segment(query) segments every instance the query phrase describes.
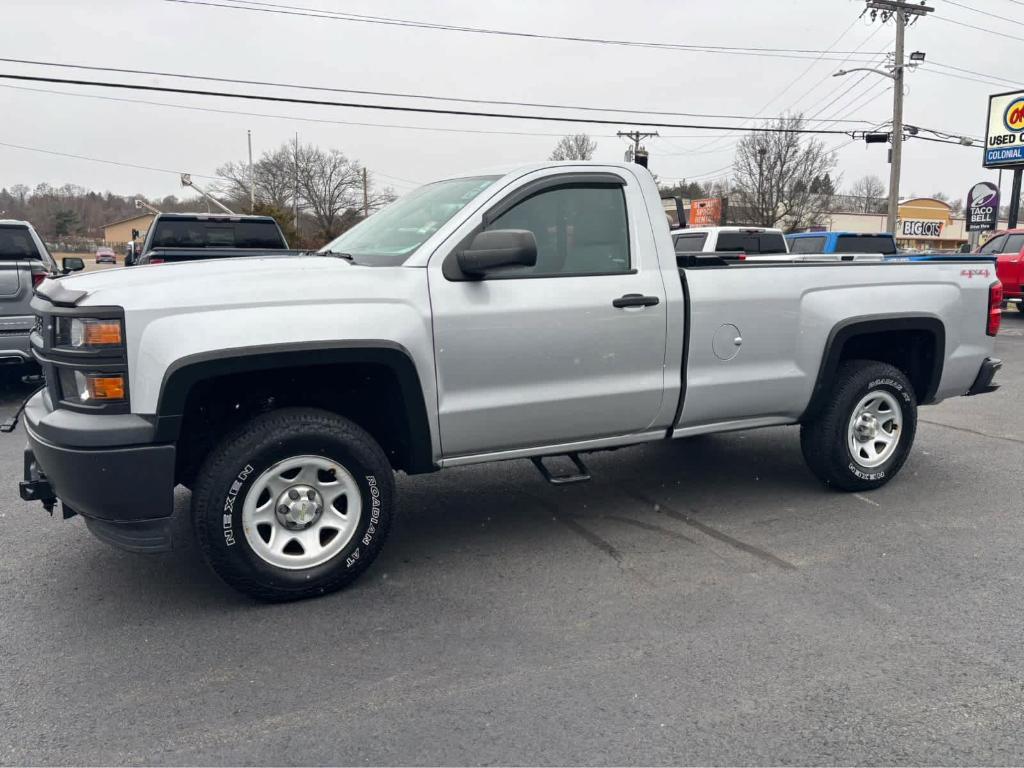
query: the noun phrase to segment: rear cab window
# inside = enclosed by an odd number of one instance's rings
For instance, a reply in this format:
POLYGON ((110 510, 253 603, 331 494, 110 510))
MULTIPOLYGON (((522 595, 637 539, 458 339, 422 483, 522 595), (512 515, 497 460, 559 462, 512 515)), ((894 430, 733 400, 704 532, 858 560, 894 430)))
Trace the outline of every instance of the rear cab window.
POLYGON ((718 238, 715 250, 719 252, 740 252, 748 254, 784 254, 788 252, 784 237, 781 233, 761 232, 741 232, 720 232, 718 238))
POLYGON ((0 260, 5 261, 21 260, 25 259, 39 261, 44 261, 44 257, 39 251, 27 227, 19 226, 1 225, 0 230, 0 260))
POLYGON ((276 223, 270 220, 248 221, 235 221, 215 219, 177 219, 157 220, 153 235, 152 248, 225 248, 286 249, 287 245, 276 223))
POLYGON ((818 237, 806 237, 792 238, 789 242, 790 253, 801 254, 822 253, 825 246, 826 236, 818 237))
POLYGON ((840 235, 837 239, 835 249, 836 253, 863 253, 891 255, 897 252, 893 238, 885 235, 840 235))
POLYGON ((698 233, 686 233, 674 236, 674 248, 677 253, 682 253, 702 251, 705 245, 707 238, 707 233, 698 233))

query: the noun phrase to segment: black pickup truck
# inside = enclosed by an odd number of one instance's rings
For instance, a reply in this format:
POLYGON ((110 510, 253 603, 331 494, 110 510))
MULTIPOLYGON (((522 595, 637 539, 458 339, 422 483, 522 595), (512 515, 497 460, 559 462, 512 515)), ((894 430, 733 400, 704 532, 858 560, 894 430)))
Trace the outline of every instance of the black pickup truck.
POLYGON ((295 255, 301 251, 291 250, 277 222, 270 216, 216 214, 163 213, 156 216, 148 232, 140 254, 127 266, 262 255, 295 255))

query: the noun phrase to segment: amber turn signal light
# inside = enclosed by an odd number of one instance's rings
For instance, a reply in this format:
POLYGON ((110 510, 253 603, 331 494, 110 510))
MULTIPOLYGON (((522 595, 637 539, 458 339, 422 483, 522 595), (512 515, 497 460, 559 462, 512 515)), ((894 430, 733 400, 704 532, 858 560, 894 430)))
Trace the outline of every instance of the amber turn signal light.
POLYGON ((81 331, 81 346, 103 346, 120 345, 123 341, 121 321, 117 320, 91 320, 82 322, 81 331))
POLYGON ((123 375, 115 375, 111 376, 88 376, 86 383, 87 387, 88 399, 100 401, 123 400, 125 396, 125 384, 123 375))

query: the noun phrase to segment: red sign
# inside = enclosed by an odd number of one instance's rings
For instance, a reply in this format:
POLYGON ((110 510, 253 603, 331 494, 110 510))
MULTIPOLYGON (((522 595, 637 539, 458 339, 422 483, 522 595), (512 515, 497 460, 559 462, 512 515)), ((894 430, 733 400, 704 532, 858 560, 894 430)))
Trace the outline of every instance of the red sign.
POLYGON ((721 224, 722 212, 722 200, 718 198, 691 200, 689 223, 689 227, 716 226, 721 224))

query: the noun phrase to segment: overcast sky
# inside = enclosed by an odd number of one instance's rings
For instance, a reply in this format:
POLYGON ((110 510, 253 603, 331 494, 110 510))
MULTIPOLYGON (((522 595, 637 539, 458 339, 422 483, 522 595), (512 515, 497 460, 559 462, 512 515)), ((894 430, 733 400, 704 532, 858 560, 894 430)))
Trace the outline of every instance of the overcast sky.
MULTIPOLYGON (((841 61, 738 55, 517 38, 273 14, 152 0, 1 0, 0 56, 345 88, 555 104, 711 114, 771 116, 787 109, 825 117, 881 122, 891 118, 890 82, 876 75, 828 78, 841 61)), ((247 128, 252 130, 256 155, 299 134, 300 140, 338 149, 359 160, 400 193, 416 184, 478 168, 545 159, 560 134, 585 130, 598 140, 598 160, 620 161, 627 143, 614 136, 617 126, 595 126, 307 106, 0 81, 0 142, 209 176, 223 161, 245 159, 247 128), (86 94, 266 115, 238 115, 88 98, 86 94), (393 126, 542 134, 518 135, 408 129, 393 126), (27 87, 77 94, 59 95, 22 90, 27 87)), ((292 6, 549 34, 703 45, 872 52, 891 49, 894 28, 862 18, 863 0, 638 0, 629 4, 614 0, 267 0, 292 6)), ((1010 0, 960 0, 974 11, 940 0, 933 0, 937 12, 908 30, 907 51, 924 50, 931 60, 1024 83, 1024 42, 956 25, 951 19, 1024 38, 1024 4, 1010 0), (1012 20, 1003 21, 980 14, 979 9, 1012 20)), ((98 190, 161 196, 182 191, 174 173, 136 169, 0 146, 0 186, 73 183, 98 190)), ((988 94, 1012 89, 1009 84, 973 82, 947 75, 955 71, 927 65, 908 75, 905 121, 972 137, 982 134, 988 94)), ((970 184, 997 176, 981 168, 982 150, 913 140, 905 145, 902 194, 965 196, 970 184)), ((737 137, 716 138, 709 131, 661 128, 662 139, 648 140, 652 169, 663 178, 710 178, 727 174, 737 137)), ((888 180, 886 147, 825 135, 827 146, 841 146, 838 169, 844 187, 866 173, 888 180)), ((0 62, 0 72, 112 80, 190 87, 182 80, 65 70, 0 62)), ((208 84, 228 90, 433 106, 438 103, 246 86, 208 84)), ((744 124, 730 119, 660 116, 666 122, 744 124)), ((813 123, 828 128, 859 128, 863 125, 813 123)), ((510 106, 507 111, 559 112, 510 106)))

